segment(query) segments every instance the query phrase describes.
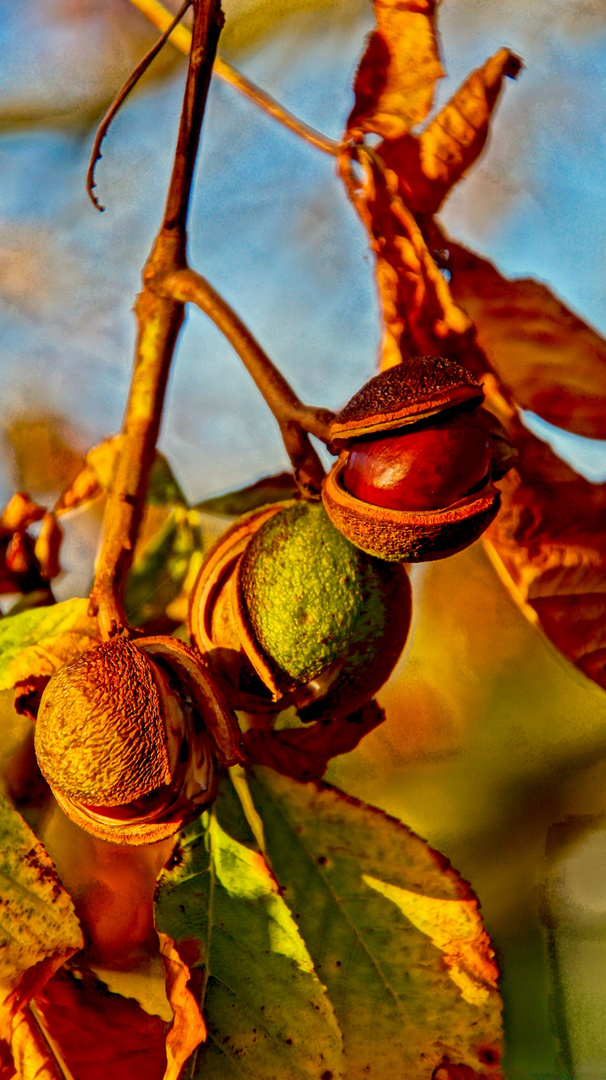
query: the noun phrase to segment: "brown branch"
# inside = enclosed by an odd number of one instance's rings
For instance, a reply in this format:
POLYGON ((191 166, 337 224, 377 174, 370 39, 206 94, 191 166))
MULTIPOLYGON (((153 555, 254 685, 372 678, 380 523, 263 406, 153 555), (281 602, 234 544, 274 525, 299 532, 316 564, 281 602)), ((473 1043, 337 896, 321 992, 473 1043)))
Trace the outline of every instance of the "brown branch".
POLYGON ((306 497, 318 496, 324 471, 319 459, 307 436, 311 434, 330 446, 329 424, 334 416, 329 410, 303 404, 241 320, 204 277, 189 268, 183 268, 167 275, 162 282, 161 289, 175 300, 195 303, 215 323, 232 345, 242 360, 277 421, 300 488, 306 497))
POLYGON ((156 284, 185 263, 187 209, 205 104, 218 39, 223 20, 219 0, 194 0, 193 46, 190 56, 174 164, 163 222, 143 274, 144 287, 137 300, 135 309, 138 322, 138 336, 132 381, 123 427, 123 438, 105 512, 103 541, 91 597, 90 612, 98 615, 101 632, 105 638, 128 629, 122 598, 124 581, 132 562, 135 545, 143 513, 148 476, 153 460, 159 430, 167 378, 177 337, 183 320, 184 303, 159 291, 156 284))
POLYGON ((100 203, 93 190, 96 186, 95 175, 96 163, 102 158, 101 145, 115 116, 125 100, 147 69, 166 43, 170 35, 191 5, 192 0, 185 0, 180 10, 157 42, 152 47, 138 64, 116 96, 102 120, 97 130, 88 167, 86 181, 86 190, 94 206, 101 212, 106 208, 100 203))
POLYGON ((217 56, 214 67, 214 73, 235 88, 268 115, 299 136, 305 141, 329 155, 338 157, 342 149, 341 144, 318 131, 298 118, 268 94, 231 65, 221 58, 217 56))
MULTIPOLYGON (((213 73, 233 86, 261 109, 284 126, 312 145, 326 153, 336 157, 340 151, 340 144, 319 132, 292 114, 272 97, 223 59, 216 56, 213 73)), ((132 5, 136 7, 161 31, 165 31, 170 23, 172 15, 158 0, 131 0, 132 5)), ((191 33, 187 27, 181 25, 175 29, 170 38, 173 45, 185 53, 189 53, 191 42, 191 33)))
POLYGON ((195 11, 189 65, 173 168, 167 198, 162 230, 166 232, 177 232, 185 238, 188 207, 203 115, 220 33, 224 22, 219 0, 195 0, 195 11))

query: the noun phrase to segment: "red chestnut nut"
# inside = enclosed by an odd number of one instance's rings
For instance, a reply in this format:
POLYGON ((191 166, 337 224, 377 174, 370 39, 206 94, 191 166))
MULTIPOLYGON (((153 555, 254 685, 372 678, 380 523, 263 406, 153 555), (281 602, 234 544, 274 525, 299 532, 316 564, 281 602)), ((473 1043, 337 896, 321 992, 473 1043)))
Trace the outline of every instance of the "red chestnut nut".
POLYGON ((322 485, 322 500, 332 522, 350 541, 368 553, 390 561, 424 561, 442 558, 465 548, 480 536, 499 510, 500 494, 494 485, 512 465, 512 451, 496 418, 481 407, 484 399, 482 387, 468 370, 449 358, 426 356, 409 358, 374 377, 357 392, 331 423, 331 440, 342 452, 322 485))
POLYGON ((342 473, 342 481, 346 490, 365 502, 398 510, 431 510, 446 506, 458 501, 484 481, 490 471, 491 455, 490 429, 483 409, 471 413, 463 412, 409 429, 404 428, 383 437, 354 440, 349 447, 349 454, 342 473))

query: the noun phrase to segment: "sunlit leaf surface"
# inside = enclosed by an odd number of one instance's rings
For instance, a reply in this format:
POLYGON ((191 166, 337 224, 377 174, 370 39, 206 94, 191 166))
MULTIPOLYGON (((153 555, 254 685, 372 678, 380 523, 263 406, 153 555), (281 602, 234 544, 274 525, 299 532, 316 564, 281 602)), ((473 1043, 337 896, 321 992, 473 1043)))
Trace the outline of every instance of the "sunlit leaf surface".
POLYGON ((374 132, 389 138, 400 136, 425 119, 432 105, 435 83, 443 74, 438 51, 434 21, 435 1, 427 0, 419 3, 414 0, 375 0, 374 6, 377 28, 371 36, 357 73, 354 85, 355 104, 347 123, 348 133, 374 132))
POLYGON ((88 616, 88 599, 73 599, 53 606, 29 610, 0 621, 0 689, 7 689, 31 677, 49 675, 71 656, 76 653, 83 652, 97 643, 98 633, 96 621, 88 616))
MULTIPOLYGON (((24 820, 4 796, 0 796, 0 1037, 6 1042, 11 1043, 13 1021, 35 993, 39 990, 60 966, 84 944, 82 934, 71 899, 62 886, 50 859, 24 820)), ((18 1036, 19 1046, 27 1053, 29 1024, 18 1036)))
POLYGON ((214 814, 204 824, 197 823, 183 834, 177 867, 162 874, 157 902, 157 925, 172 936, 180 953, 198 978, 208 1032, 207 1042, 198 1049, 194 1075, 202 1079, 240 1077, 252 1080, 284 1080, 295 1078, 343 1077, 339 1030, 331 1007, 292 916, 263 857, 228 833, 214 814))
POLYGON ((259 770, 250 788, 263 823, 268 856, 318 971, 324 981, 343 1032, 347 1080, 372 1075, 385 1080, 397 1076, 427 1080, 441 1064, 461 1067, 463 1076, 500 1077, 500 1001, 496 986, 497 970, 489 940, 482 926, 476 901, 470 889, 441 856, 398 821, 325 785, 301 785, 269 770, 259 770))

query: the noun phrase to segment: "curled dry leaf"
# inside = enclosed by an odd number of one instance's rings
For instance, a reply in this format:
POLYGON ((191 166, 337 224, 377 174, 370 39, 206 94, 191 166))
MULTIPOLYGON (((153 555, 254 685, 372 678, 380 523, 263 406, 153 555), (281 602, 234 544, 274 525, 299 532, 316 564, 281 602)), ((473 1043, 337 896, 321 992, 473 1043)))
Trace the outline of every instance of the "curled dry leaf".
POLYGON ((387 139, 376 149, 386 166, 397 174, 400 195, 408 207, 416 213, 435 214, 453 186, 477 159, 485 146, 488 137, 490 121, 500 93, 504 77, 515 78, 522 67, 521 60, 506 48, 502 48, 471 74, 450 100, 419 135, 406 134, 396 139, 387 139))
POLYGON ((178 1080, 185 1062, 199 1045, 206 1040, 206 1027, 198 1005, 190 987, 191 972, 179 954, 171 937, 159 932, 160 949, 166 969, 166 979, 167 993, 174 1017, 166 1037, 167 1068, 163 1080, 178 1080))
POLYGON ((354 84, 355 103, 347 123, 347 133, 355 137, 366 132, 373 132, 388 138, 400 137, 425 118, 431 109, 436 81, 443 75, 437 44, 434 20, 435 0, 375 0, 374 6, 377 28, 370 37, 366 51, 361 61, 354 84))
POLYGON ((475 322, 478 342, 506 393, 519 406, 533 411, 551 423, 583 436, 606 439, 606 340, 571 311, 544 285, 531 279, 508 280, 491 263, 462 246, 442 237, 443 245, 449 250, 450 288, 453 296, 475 322))
POLYGON ((579 476, 544 444, 515 421, 510 421, 509 428, 519 451, 518 465, 502 481, 502 510, 485 535, 484 542, 501 576, 529 619, 538 623, 555 646, 595 682, 606 688, 606 484, 592 484, 579 476))
POLYGON ((363 737, 383 722, 386 716, 377 702, 373 700, 350 714, 336 718, 319 720, 309 725, 278 730, 263 728, 252 728, 245 733, 243 741, 246 753, 254 764, 270 766, 282 774, 304 782, 322 778, 332 757, 352 751, 363 737))
POLYGON ((447 281, 438 268, 428 249, 417 222, 398 194, 396 175, 383 169, 379 160, 364 154, 365 178, 364 188, 356 199, 357 209, 368 230, 377 261, 376 270, 384 327, 381 367, 387 368, 400 362, 403 355, 458 355, 472 330, 472 320, 452 298, 447 281))

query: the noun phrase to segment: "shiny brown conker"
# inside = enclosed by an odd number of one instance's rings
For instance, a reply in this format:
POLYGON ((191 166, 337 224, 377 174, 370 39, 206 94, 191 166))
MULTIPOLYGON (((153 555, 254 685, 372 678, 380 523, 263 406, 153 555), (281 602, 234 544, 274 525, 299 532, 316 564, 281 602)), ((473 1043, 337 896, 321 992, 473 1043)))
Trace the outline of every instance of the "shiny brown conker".
POLYGON ((458 501, 484 481, 490 471, 491 453, 490 430, 483 410, 461 412, 387 434, 379 438, 364 438, 350 442, 348 457, 342 473, 342 482, 347 491, 365 502, 398 510, 431 510, 446 506, 458 501))

